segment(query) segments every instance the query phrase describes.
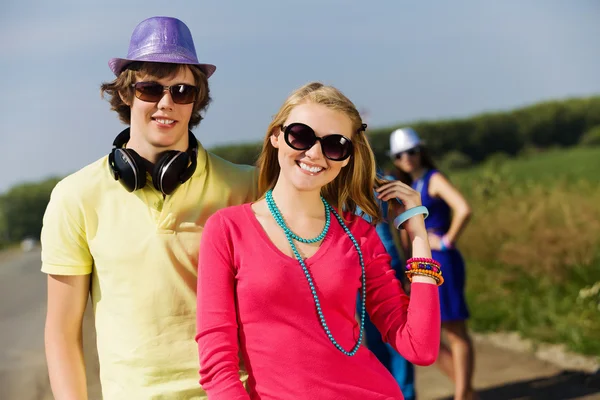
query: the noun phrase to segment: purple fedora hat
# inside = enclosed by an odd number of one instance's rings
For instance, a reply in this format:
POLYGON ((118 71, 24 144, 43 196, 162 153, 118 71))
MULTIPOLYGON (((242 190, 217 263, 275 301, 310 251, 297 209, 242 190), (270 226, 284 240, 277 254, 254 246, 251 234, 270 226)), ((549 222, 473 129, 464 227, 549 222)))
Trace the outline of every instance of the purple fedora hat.
POLYGON ((127 65, 135 61, 157 62, 195 65, 199 67, 208 78, 215 72, 217 66, 198 62, 194 44, 190 30, 183 22, 176 18, 159 16, 146 19, 137 25, 132 34, 126 58, 111 58, 107 64, 117 77, 127 65))

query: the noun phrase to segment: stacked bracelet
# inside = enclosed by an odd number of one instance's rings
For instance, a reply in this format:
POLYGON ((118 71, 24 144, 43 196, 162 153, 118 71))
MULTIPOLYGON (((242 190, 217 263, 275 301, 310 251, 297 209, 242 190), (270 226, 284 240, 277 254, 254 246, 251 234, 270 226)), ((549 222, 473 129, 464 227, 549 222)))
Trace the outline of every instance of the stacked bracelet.
POLYGON ((405 274, 406 274, 410 282, 412 282, 412 277, 415 275, 428 276, 434 279, 439 287, 444 281, 442 274, 441 268, 440 264, 436 261, 430 258, 412 258, 407 261, 406 270, 405 274))

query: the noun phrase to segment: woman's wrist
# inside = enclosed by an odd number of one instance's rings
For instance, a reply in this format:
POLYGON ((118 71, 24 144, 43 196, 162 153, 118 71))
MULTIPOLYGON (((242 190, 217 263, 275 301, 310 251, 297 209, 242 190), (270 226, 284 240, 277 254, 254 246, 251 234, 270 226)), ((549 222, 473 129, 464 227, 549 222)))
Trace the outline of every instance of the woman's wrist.
POLYGON ((422 275, 416 275, 412 277, 411 283, 424 283, 436 285, 439 283, 433 277, 422 275))
POLYGON ((454 245, 453 240, 450 239, 448 235, 445 235, 441 237, 440 241, 441 245, 441 249, 442 251, 447 250, 454 248, 454 245))
POLYGON ((396 217, 393 222, 394 226, 398 229, 407 229, 407 225, 414 225, 410 222, 419 221, 423 221, 427 217, 429 213, 428 209, 425 206, 419 205, 418 206, 410 207, 396 217))
POLYGON ((414 239, 419 237, 427 239, 428 235, 425 225, 424 220, 424 215, 417 215, 407 220, 404 224, 404 228, 408 235, 410 240, 413 241, 414 239))
POLYGON ((411 253, 412 257, 419 258, 431 258, 431 250, 426 230, 425 232, 416 234, 410 238, 412 252, 411 253))

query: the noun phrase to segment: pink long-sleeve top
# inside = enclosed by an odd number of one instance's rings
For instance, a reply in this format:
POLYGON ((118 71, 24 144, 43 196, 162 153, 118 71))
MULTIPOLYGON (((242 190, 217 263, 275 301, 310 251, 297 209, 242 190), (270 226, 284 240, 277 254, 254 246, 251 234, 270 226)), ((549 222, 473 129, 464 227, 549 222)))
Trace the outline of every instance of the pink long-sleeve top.
MULTIPOLYGON (((280 251, 271 241, 256 218, 249 204, 219 210, 207 221, 202 235, 199 258, 197 296, 197 336, 200 364, 200 382, 210 399, 222 400, 345 399, 396 400, 404 397, 392 376, 369 349, 362 344, 354 356, 346 356, 332 344, 320 323, 308 282, 298 261, 280 251), (248 373, 248 392, 239 379, 240 353, 248 373)), ((412 283, 410 302, 390 266, 390 258, 374 228, 361 218, 346 214, 347 225, 360 245, 366 268, 367 297, 366 304, 369 315, 385 340, 409 361, 418 365, 430 365, 437 359, 440 337, 440 314, 438 290, 434 284, 412 283)), ((357 295, 361 286, 361 270, 358 254, 352 242, 333 216, 330 229, 317 252, 305 261, 314 281, 324 315, 334 338, 349 352, 357 342, 359 326, 355 318, 357 295)))

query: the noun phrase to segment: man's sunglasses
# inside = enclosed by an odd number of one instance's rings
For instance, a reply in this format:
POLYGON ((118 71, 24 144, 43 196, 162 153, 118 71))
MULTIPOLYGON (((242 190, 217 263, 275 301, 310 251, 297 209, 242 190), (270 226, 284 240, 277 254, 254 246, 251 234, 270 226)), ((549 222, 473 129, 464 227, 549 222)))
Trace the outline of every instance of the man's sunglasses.
POLYGON ((413 155, 419 154, 420 150, 418 147, 416 147, 394 154, 394 159, 398 160, 402 158, 403 154, 406 154, 410 156, 415 156, 413 155))
POLYGON ((296 150, 304 151, 313 147, 318 140, 320 142, 323 155, 327 158, 333 161, 343 161, 352 155, 353 147, 351 140, 340 134, 333 134, 322 137, 317 137, 313 129, 307 125, 300 123, 293 123, 287 126, 280 127, 284 133, 284 140, 290 147, 296 150))
POLYGON ((164 86, 156 82, 138 82, 131 85, 135 90, 135 96, 139 99, 146 102, 159 102, 164 95, 164 91, 169 91, 174 103, 179 104, 189 104, 195 102, 197 96, 198 90, 197 86, 186 84, 179 84, 168 86, 164 86))

